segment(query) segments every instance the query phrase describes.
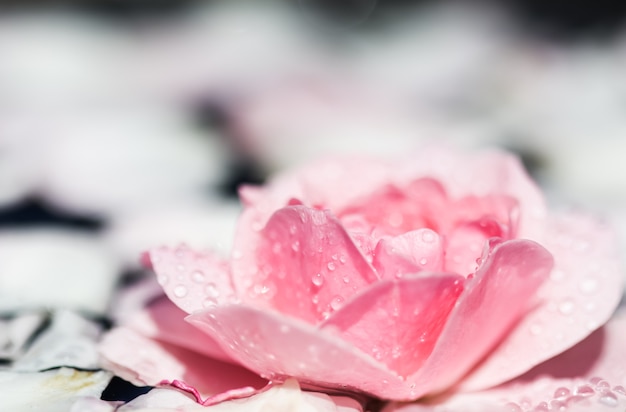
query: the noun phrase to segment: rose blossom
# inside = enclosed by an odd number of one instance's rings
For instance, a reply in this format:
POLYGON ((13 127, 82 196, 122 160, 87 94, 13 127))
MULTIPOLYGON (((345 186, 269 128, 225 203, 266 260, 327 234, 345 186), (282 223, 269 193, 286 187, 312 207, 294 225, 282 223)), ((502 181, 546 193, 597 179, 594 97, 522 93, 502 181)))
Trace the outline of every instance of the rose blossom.
MULTIPOLYGON (((440 148, 428 148, 409 157, 392 161, 348 158, 325 160, 277 177, 263 188, 244 187, 240 192, 244 204, 230 261, 207 252, 198 253, 186 247, 153 249, 148 257, 168 297, 189 315, 185 319, 207 335, 185 341, 185 332, 164 339, 194 346, 240 364, 274 382, 296 377, 304 386, 366 393, 383 399, 413 400, 452 388, 465 390, 491 387, 523 373, 581 341, 609 318, 621 297, 622 277, 608 230, 589 217, 578 214, 548 214, 541 195, 514 157, 496 150, 468 154, 440 148)), ((191 391, 196 383, 189 379, 178 386, 191 391)), ((117 362, 126 370, 133 370, 132 362, 117 362)), ((115 364, 115 350, 104 354, 115 364)), ((163 332, 152 330, 151 335, 164 338, 163 332)))

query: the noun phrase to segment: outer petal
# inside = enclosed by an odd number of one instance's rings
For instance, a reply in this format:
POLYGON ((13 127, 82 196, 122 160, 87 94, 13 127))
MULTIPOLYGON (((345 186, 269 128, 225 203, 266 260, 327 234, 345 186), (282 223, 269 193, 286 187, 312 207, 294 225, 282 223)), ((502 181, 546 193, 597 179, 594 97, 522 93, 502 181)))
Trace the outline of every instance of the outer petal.
POLYGON ((220 303, 232 301, 235 297, 226 262, 217 256, 208 253, 197 253, 186 246, 182 245, 175 249, 163 247, 152 250, 149 255, 152 266, 157 275, 157 279, 170 299, 182 309, 189 313, 220 303))
POLYGON ((358 296, 334 314, 322 325, 322 329, 337 333, 341 338, 385 364, 392 370, 404 377, 417 371, 430 354, 449 315, 462 291, 464 278, 457 275, 430 274, 422 276, 408 276, 397 280, 380 282, 358 296))
POLYGON ((178 392, 164 389, 155 389, 144 395, 119 408, 118 412, 136 411, 141 412, 199 412, 203 411, 212 412, 265 412, 269 411, 276 412, 362 412, 363 410, 359 403, 352 399, 345 397, 332 397, 325 394, 301 391, 296 380, 288 380, 284 384, 275 386, 264 392, 252 396, 248 398, 223 402, 209 407, 203 407, 192 401, 187 397, 178 392))
POLYGON ((225 393, 231 393, 235 395, 252 394, 258 388, 262 387, 265 383, 261 378, 239 366, 221 362, 191 351, 166 343, 159 342, 142 336, 131 330, 123 327, 118 327, 107 334, 101 344, 100 350, 103 357, 103 363, 118 375, 135 384, 154 386, 171 384, 193 394, 199 400, 208 397, 219 396, 225 393))
POLYGON ((539 287, 549 275, 553 263, 551 255, 541 246, 533 242, 525 240, 513 240, 501 243, 492 249, 473 279, 466 282, 465 291, 459 299, 442 332, 432 354, 420 371, 408 378, 416 387, 416 398, 425 394, 442 390, 447 388, 461 377, 497 344, 513 325, 531 308, 532 298, 539 287))
POLYGON ((370 393, 381 398, 407 399, 411 388, 397 375, 384 366, 331 333, 322 331, 307 323, 272 312, 238 305, 224 305, 191 315, 187 318, 189 322, 199 327, 219 342, 227 353, 247 367, 272 380, 279 380, 289 377, 295 377, 304 385, 370 393))
POLYGON ((620 411, 626 409, 626 353, 623 349, 626 338, 626 312, 622 312, 606 325, 572 348, 556 357, 538 366, 514 380, 498 387, 483 392, 450 394, 432 398, 428 402, 411 404, 390 404, 383 412, 492 412, 553 411, 567 410, 569 412, 590 411, 620 411))
POLYGON ((144 309, 140 310, 123 324, 147 337, 151 338, 205 355, 215 359, 233 363, 232 361, 217 344, 214 340, 196 328, 183 321, 184 318, 187 314, 170 301, 167 297, 163 297, 152 303, 144 309))
POLYGON ((624 280, 616 249, 616 242, 609 229, 599 224, 588 216, 573 214, 546 222, 544 238, 538 240, 554 254, 555 266, 549 279, 537 292, 541 303, 520 321, 504 340, 462 384, 464 389, 470 390, 492 386, 523 373, 532 367, 562 352, 586 337, 596 328, 606 322, 617 306, 622 294, 624 280))
POLYGON ((258 239, 254 236, 245 243, 251 249, 233 263, 233 272, 240 295, 243 299, 265 306, 271 306, 281 311, 311 322, 316 322, 327 317, 341 304, 349 299, 357 290, 362 289, 378 279, 375 273, 355 245, 338 220, 327 211, 314 210, 304 206, 290 206, 278 210, 268 222, 258 239), (251 243, 258 240, 257 244, 251 243))

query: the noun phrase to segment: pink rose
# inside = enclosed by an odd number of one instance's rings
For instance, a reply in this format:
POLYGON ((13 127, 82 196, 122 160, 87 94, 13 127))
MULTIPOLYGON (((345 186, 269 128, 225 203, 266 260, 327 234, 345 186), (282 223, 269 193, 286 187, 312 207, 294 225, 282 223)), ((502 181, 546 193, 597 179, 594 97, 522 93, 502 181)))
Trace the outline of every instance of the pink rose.
MULTIPOLYGON (((404 159, 385 161, 348 158, 321 161, 275 178, 264 188, 243 187, 241 195, 245 208, 240 219, 230 261, 208 252, 198 253, 186 247, 153 249, 148 256, 168 297, 189 315, 185 319, 207 335, 186 344, 207 348, 204 352, 237 363, 269 380, 279 382, 294 376, 305 387, 361 392, 384 399, 413 400, 452 388, 456 391, 489 388, 518 376, 578 343, 608 320, 621 298, 622 278, 609 230, 583 214, 548 214, 541 194, 514 157, 496 150, 470 154, 430 147, 404 159)), ((169 341, 185 340, 183 332, 169 341)))

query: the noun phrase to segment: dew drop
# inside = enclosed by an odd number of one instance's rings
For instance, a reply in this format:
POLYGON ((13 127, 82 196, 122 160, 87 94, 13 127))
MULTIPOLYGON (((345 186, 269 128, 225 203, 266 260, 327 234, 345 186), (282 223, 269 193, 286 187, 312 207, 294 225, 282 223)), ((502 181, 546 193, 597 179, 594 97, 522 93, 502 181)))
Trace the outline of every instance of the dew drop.
POLYGON ((181 272, 185 271, 185 266, 181 264, 177 265, 177 269, 180 273, 181 272))
POLYGON ((217 301, 213 298, 208 297, 204 299, 202 304, 204 308, 209 308, 217 306, 217 301))
POLYGON ((558 308, 560 313, 564 315, 570 315, 574 310, 574 303, 570 300, 566 300, 562 302, 561 303, 558 308))
POLYGON ((329 262, 327 265, 328 270, 330 271, 334 271, 336 268, 336 264, 333 262, 329 262))
POLYGON ((593 293, 596 291, 598 284, 596 279, 589 277, 591 278, 587 278, 580 283, 579 288, 581 292, 588 295, 593 293))
POLYGON ((585 397, 593 396, 595 394, 595 390, 589 385, 585 384, 577 387, 575 391, 575 395, 579 395, 585 397))
POLYGON ((344 299, 340 296, 335 296, 332 300, 330 304, 330 305, 333 310, 337 310, 343 305, 344 301, 344 299))
POLYGON ((569 396, 571 392, 570 391, 570 390, 564 387, 560 387, 556 389, 553 397, 556 399, 563 398, 569 396))
POLYGON ((510 402, 505 405, 505 411, 508 412, 523 412, 523 410, 521 406, 516 403, 512 402, 510 402))
POLYGON ((533 412, 549 412, 550 410, 548 405, 547 402, 543 401, 538 404, 537 405, 533 410, 533 412))
POLYGON ((311 300, 312 300, 312 303, 316 305, 319 303, 319 297, 318 295, 314 295, 311 300))
POLYGON ((168 276, 164 275, 158 275, 157 278, 158 283, 163 286, 168 283, 168 276))
POLYGON ((530 333, 535 336, 539 335, 542 331, 542 327, 541 326, 537 324, 534 324, 530 326, 530 333))
POLYGON ((322 286, 324 282, 324 278, 322 274, 320 273, 316 273, 316 274, 312 276, 311 281, 315 286, 320 287, 322 286))
POLYGON ((299 241, 296 241, 292 243, 291 248, 294 252, 298 252, 300 249, 300 245, 299 241))
POLYGON ((199 283, 203 283, 205 280, 205 276, 203 272, 198 270, 192 272, 191 277, 194 282, 199 283))
POLYGON ((282 244, 278 242, 276 242, 272 247, 272 252, 275 254, 280 254, 282 250, 282 244))
POLYGON ((608 393, 605 393, 600 397, 598 401, 603 404, 607 406, 614 407, 618 405, 618 399, 616 395, 615 394, 611 392, 606 392, 608 393))
POLYGON ((350 278, 348 276, 344 276, 342 279, 345 284, 351 283, 350 282, 350 278))
POLYGON ((296 225, 291 224, 289 228, 289 232, 291 235, 295 235, 297 233, 297 229, 296 225))
POLYGON ((232 252, 232 257, 234 260, 238 260, 242 258, 243 254, 240 250, 237 249, 232 252))
POLYGON ((347 257, 345 255, 341 254, 339 257, 339 261, 343 264, 345 264, 347 261, 347 257))
POLYGON ((428 263, 428 259, 426 258, 421 258, 419 262, 422 265, 426 265, 428 263))
POLYGON ((553 400, 549 402, 549 410, 552 411, 564 411, 568 408, 565 402, 561 400, 553 400))
POLYGON ((217 298, 219 295, 219 290, 215 284, 213 283, 209 283, 205 286, 204 290, 206 295, 211 298, 217 298))
POLYGON ((422 240, 426 243, 431 243, 435 241, 436 236, 434 232, 430 230, 424 230, 422 234, 422 240))
POLYGON ((626 388, 624 388, 624 386, 619 385, 614 387, 613 386, 613 391, 618 393, 619 394, 626 396, 626 388))
POLYGON ((182 285, 179 285, 175 287, 174 291, 174 295, 179 298, 182 298, 186 296, 188 292, 187 288, 186 287, 182 285))

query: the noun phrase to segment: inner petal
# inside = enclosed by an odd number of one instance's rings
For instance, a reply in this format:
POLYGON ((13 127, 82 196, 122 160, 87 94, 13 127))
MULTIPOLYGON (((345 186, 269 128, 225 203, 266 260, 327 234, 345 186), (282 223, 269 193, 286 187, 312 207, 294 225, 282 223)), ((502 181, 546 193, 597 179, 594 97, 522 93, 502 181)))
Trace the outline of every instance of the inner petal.
POLYGON ((442 240, 437 233, 429 229, 422 229, 416 230, 394 237, 385 237, 378 242, 374 252, 373 266, 381 278, 392 278, 424 271, 431 271, 435 272, 443 270, 443 256, 444 254, 442 240))

